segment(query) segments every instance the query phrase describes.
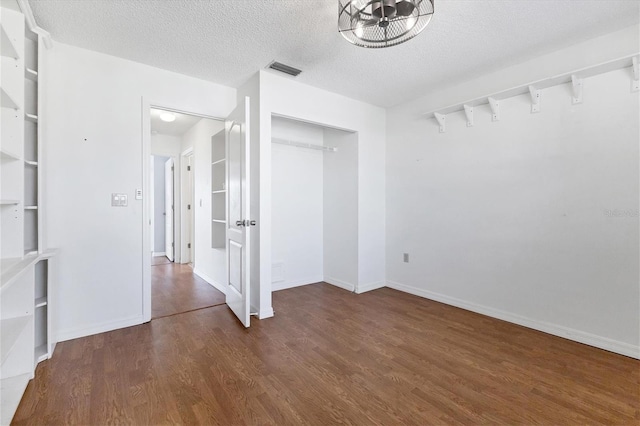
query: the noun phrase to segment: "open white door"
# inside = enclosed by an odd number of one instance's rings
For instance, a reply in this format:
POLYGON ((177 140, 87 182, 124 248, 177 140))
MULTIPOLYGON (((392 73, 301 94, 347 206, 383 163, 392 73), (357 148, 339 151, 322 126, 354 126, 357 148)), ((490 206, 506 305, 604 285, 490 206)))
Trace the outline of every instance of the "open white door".
POLYGON ((250 220, 250 156, 249 113, 250 101, 249 97, 245 97, 227 119, 225 126, 227 160, 227 191, 228 203, 226 248, 227 256, 227 280, 226 303, 246 328, 250 326, 250 239, 251 227, 256 222, 250 220))
POLYGON ((174 233, 173 202, 173 159, 170 159, 165 162, 165 253, 167 258, 172 261, 174 260, 174 233))

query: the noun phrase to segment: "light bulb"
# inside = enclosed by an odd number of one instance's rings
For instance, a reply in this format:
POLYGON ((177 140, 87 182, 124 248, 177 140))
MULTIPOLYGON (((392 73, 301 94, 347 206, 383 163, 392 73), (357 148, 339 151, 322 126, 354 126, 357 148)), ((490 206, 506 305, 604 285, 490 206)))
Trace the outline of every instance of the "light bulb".
POLYGON ((160 115, 160 119, 165 122, 171 122, 175 121, 176 117, 174 114, 167 112, 162 112, 160 115))

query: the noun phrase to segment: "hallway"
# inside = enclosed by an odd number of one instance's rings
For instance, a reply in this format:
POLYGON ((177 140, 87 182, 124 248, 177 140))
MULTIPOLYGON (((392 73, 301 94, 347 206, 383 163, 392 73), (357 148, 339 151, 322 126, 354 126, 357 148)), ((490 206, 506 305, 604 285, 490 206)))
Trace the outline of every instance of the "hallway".
POLYGON ((152 267, 152 319, 154 319, 218 305, 225 304, 225 295, 194 274, 191 266, 184 264, 167 263, 159 264, 155 261, 152 267))

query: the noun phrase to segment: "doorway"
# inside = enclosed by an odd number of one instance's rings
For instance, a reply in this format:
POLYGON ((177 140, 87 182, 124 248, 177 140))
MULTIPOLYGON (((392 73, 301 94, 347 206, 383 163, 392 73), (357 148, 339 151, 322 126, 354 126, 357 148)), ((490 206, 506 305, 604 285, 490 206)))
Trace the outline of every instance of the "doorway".
POLYGON ((355 290, 358 276, 358 134, 292 119, 274 116, 271 121, 272 144, 271 149, 271 216, 272 290, 275 291, 324 281, 351 291, 355 290))
POLYGON ((151 319, 178 314, 225 303, 225 295, 217 289, 211 276, 224 276, 224 271, 211 271, 207 249, 210 245, 211 225, 209 202, 211 189, 210 168, 210 139, 212 134, 225 127, 223 121, 157 108, 149 108, 150 128, 150 147, 149 230, 151 253, 149 262, 151 281, 151 319), (209 275, 200 270, 208 271, 209 275))

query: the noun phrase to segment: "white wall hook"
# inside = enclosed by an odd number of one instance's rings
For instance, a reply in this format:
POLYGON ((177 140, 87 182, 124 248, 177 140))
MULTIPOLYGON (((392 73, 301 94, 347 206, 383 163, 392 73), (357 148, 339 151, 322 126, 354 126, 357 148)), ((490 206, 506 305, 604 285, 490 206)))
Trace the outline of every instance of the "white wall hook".
POLYGON ((529 88, 529 92, 531 97, 531 113, 536 113, 540 111, 541 90, 536 88, 530 84, 529 88))
POLYGON ((439 132, 441 133, 445 133, 446 129, 446 115, 437 113, 434 113, 434 117, 435 117, 439 124, 439 132))
POLYGON ((577 104, 582 103, 583 99, 583 79, 578 78, 575 74, 571 75, 572 93, 573 94, 572 99, 572 104, 577 104))
POLYGON ((488 97, 488 101, 492 112, 492 121, 499 121, 500 119, 500 114, 499 101, 497 100, 492 97, 488 97))
POLYGON ((473 116, 474 109, 473 107, 465 104, 464 107, 466 117, 467 121, 466 123, 467 127, 472 127, 474 124, 474 114, 473 116))

